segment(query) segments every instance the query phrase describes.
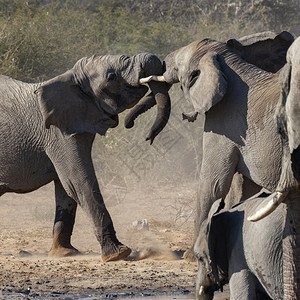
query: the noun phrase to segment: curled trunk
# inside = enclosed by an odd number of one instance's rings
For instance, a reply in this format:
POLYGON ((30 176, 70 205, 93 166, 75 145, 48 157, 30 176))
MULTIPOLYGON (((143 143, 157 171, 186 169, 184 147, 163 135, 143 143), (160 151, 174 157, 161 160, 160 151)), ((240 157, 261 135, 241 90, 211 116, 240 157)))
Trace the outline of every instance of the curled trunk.
POLYGON ((156 103, 153 93, 150 93, 150 94, 146 96, 140 101, 136 104, 134 108, 132 108, 128 114, 126 116, 124 122, 125 127, 127 128, 131 128, 134 126, 134 122, 137 117, 141 114, 145 112, 154 106, 156 103))
MULTIPOLYGON (((138 81, 135 77, 135 84, 139 84, 148 83, 152 93, 135 106, 128 115, 125 120, 125 127, 129 128, 134 125, 134 119, 140 114, 144 112, 156 104, 157 104, 157 114, 156 119, 154 123, 151 128, 150 132, 145 140, 150 140, 150 144, 152 144, 154 139, 160 132, 164 128, 168 121, 170 114, 171 107, 170 98, 168 93, 169 87, 166 83, 162 81, 158 82, 154 81, 152 82, 144 81, 141 79, 150 76, 158 79, 163 73, 164 69, 162 62, 154 55, 145 53, 136 56, 134 62, 139 61, 140 67, 138 71, 138 81)), ((136 74, 134 71, 132 74, 136 74)))

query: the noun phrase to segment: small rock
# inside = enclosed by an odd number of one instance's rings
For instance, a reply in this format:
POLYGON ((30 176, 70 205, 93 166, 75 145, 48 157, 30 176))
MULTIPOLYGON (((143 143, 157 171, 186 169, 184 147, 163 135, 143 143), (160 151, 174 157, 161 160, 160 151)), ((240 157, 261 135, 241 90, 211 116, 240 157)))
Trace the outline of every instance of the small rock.
POLYGON ((149 229, 148 220, 146 219, 142 219, 144 220, 137 220, 133 222, 132 223, 132 227, 136 230, 140 230, 138 231, 143 230, 148 231, 149 229))
POLYGON ((33 255, 29 252, 24 250, 20 250, 19 255, 21 257, 28 257, 33 255))

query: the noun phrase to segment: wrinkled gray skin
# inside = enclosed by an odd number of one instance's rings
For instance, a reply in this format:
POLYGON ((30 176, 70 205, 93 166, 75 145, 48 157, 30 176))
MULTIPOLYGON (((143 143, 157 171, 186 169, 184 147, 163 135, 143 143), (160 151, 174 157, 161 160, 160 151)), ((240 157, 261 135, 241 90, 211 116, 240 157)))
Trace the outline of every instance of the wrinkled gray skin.
POLYGON ((287 63, 281 71, 280 74, 281 94, 276 113, 280 132, 287 147, 285 149, 285 156, 283 162, 283 170, 280 183, 279 181, 277 190, 281 191, 297 189, 300 181, 300 101, 300 38, 297 38, 289 49, 287 55, 287 63))
MULTIPOLYGON (((243 190, 251 190, 252 193, 245 195, 242 200, 258 192, 261 186, 274 192, 279 179, 281 167, 280 159, 282 154, 281 141, 274 116, 277 102, 280 94, 279 75, 265 71, 247 62, 257 63, 260 67, 270 71, 277 72, 285 63, 286 51, 294 39, 287 31, 277 35, 270 33, 257 34, 246 37, 240 42, 235 40, 229 40, 227 44, 207 39, 196 41, 169 54, 165 59, 166 70, 163 75, 168 84, 180 83, 186 99, 191 102, 195 111, 186 118, 195 119, 198 113, 205 113, 205 124, 203 138, 203 156, 200 175, 198 198, 197 216, 195 224, 195 238, 197 238, 200 225, 207 216, 212 203, 219 198, 225 198, 230 188, 233 176, 237 172, 241 173, 251 189, 246 186, 243 190)), ((132 127, 136 117, 155 104, 154 100, 148 97, 131 110, 125 121, 126 127, 132 127)))
MULTIPOLYGON (((242 60, 238 55, 234 54, 223 44, 208 40, 193 43, 180 51, 182 57, 176 55, 176 59, 179 63, 178 72, 181 85, 186 98, 191 102, 196 112, 206 114, 203 138, 203 157, 201 169, 195 233, 199 230, 200 225, 207 216, 210 207, 215 200, 225 197, 230 187, 234 173, 238 172, 259 186, 263 187, 272 192, 276 190, 281 174, 281 162, 283 148, 275 117, 276 105, 281 93, 281 89, 279 81, 279 72, 275 73, 266 72, 242 60), (198 55, 190 55, 189 50, 194 48, 201 49, 198 55)), ((300 272, 296 271, 294 277, 292 272, 285 272, 284 283, 288 282, 292 283, 284 291, 286 299, 295 299, 298 292, 294 289, 297 284, 296 278, 300 272)), ((166 81, 174 76, 174 72, 168 73, 168 67, 174 60, 171 55, 170 61, 166 58, 167 69, 165 76, 166 81)), ((291 253, 292 243, 289 243, 288 249, 291 260, 300 256, 291 253)), ((291 237, 292 230, 290 225, 284 236, 291 237)), ((294 264, 286 264, 287 269, 300 264, 294 261, 294 264)), ((296 250, 300 251, 300 247, 296 250)))
POLYGON ((300 38, 297 38, 288 50, 287 57, 287 63, 280 72, 281 94, 276 113, 280 132, 282 136, 283 148, 282 171, 276 191, 281 192, 288 191, 288 195, 284 202, 284 206, 286 217, 283 239, 283 245, 284 257, 283 266, 284 274, 290 274, 284 281, 284 291, 285 299, 296 299, 296 295, 300 296, 300 193, 299 189, 300 179, 300 38))
MULTIPOLYGON (((166 70, 164 77, 167 83, 172 84, 180 82, 185 97, 194 106, 194 115, 198 113, 205 113, 205 119, 203 141, 202 158, 195 224, 195 238, 197 238, 200 226, 207 217, 212 204, 218 199, 225 198, 231 186, 233 175, 238 172, 251 182, 270 191, 275 191, 280 178, 281 170, 282 144, 276 121, 274 117, 277 103, 281 93, 281 89, 279 81, 279 73, 270 73, 250 64, 246 60, 256 61, 256 56, 262 68, 261 62, 266 62, 266 69, 270 70, 270 64, 273 71, 279 70, 287 61, 282 59, 294 39, 288 32, 284 32, 273 39, 269 39, 245 46, 232 47, 232 41, 226 44, 207 39, 194 42, 169 54, 165 60, 166 70), (264 52, 264 59, 260 58, 264 52)), ((131 111, 126 123, 132 125, 134 119, 138 114, 144 112, 140 103, 131 111)), ((143 106, 148 108, 150 100, 143 106)), ((284 279, 289 280, 292 276, 284 279)))
MULTIPOLYGON (((105 206, 100 192, 91 157, 91 149, 96 133, 104 135, 109 128, 117 126, 119 113, 135 105, 147 93, 148 87, 139 84, 139 79, 153 73, 162 74, 162 64, 156 56, 145 53, 131 57, 121 56, 107 56, 84 58, 78 61, 72 69, 48 81, 37 84, 24 83, 5 76, 0 76, 0 166, 0 195, 9 192, 24 193, 32 191, 52 181, 55 183, 56 211, 53 232, 53 243, 49 256, 66 256, 78 253, 70 242, 78 203, 91 219, 94 226, 96 236, 101 246, 103 261, 117 260, 128 256, 131 250, 118 241, 111 218, 105 206)), ((159 105, 158 116, 149 136, 153 138, 164 126, 170 112, 170 106, 166 83, 149 83, 149 85, 159 105)))
MULTIPOLYGON (((246 36, 239 39, 240 40, 232 39, 228 40, 226 44, 228 48, 246 61, 259 67, 266 71, 275 73, 285 65, 286 61, 286 53, 293 40, 293 36, 287 32, 283 32, 279 34, 275 34, 274 32, 267 31, 246 36)), ((164 75, 171 87, 171 85, 180 81, 180 73, 184 73, 187 65, 192 58, 195 57, 194 65, 209 48, 207 47, 202 48, 195 46, 196 42, 184 47, 183 47, 170 54, 165 58, 167 70, 164 75)), ((127 116, 125 120, 125 126, 129 128, 133 127, 135 118, 157 104, 151 94, 138 103, 138 104, 127 116)), ((193 112, 191 121, 195 120, 193 112)))
POLYGON ((220 209, 225 206, 223 200, 217 200, 213 205, 206 220, 202 223, 199 236, 195 244, 194 249, 198 262, 199 270, 196 291, 197 299, 213 299, 214 291, 220 288, 225 284, 229 282, 230 292, 230 299, 243 299, 247 300, 264 299, 274 299, 278 300, 283 299, 282 247, 282 237, 284 220, 282 207, 261 221, 255 223, 247 221, 247 217, 252 214, 260 204, 269 200, 267 194, 263 193, 239 204, 230 210, 219 213, 220 209), (199 292, 201 286, 202 293, 200 297, 199 292))

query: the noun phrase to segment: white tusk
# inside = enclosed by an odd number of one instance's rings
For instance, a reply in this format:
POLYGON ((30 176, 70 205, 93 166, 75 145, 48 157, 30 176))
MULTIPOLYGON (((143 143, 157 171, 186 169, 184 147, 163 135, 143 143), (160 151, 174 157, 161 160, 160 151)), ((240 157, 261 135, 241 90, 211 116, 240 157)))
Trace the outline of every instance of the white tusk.
POLYGON ((139 84, 144 84, 149 82, 152 81, 153 77, 152 74, 151 76, 144 78, 139 79, 139 84))
POLYGON ((200 286, 199 293, 199 295, 203 295, 205 290, 205 287, 204 286, 200 286))
POLYGON ((166 82, 166 81, 163 75, 159 76, 155 75, 152 75, 148 76, 149 77, 139 79, 139 84, 145 84, 153 80, 155 81, 162 82, 166 82))
POLYGON ((272 213, 285 199, 288 193, 289 192, 276 192, 276 193, 268 203, 263 207, 254 213, 255 214, 247 218, 248 222, 249 221, 255 222, 260 220, 272 213))
POLYGON ((153 75, 153 80, 155 81, 162 82, 166 82, 166 80, 163 75, 159 76, 155 75, 153 75))

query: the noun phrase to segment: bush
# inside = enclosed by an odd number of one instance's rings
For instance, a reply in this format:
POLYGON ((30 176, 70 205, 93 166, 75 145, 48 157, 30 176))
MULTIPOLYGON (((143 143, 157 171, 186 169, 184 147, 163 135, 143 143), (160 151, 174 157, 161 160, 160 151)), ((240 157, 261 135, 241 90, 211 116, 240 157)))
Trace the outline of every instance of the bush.
POLYGON ((170 52, 197 39, 208 37, 222 40, 264 30, 293 30, 289 27, 284 27, 285 22, 299 29, 299 21, 294 9, 298 3, 294 1, 287 3, 279 1, 254 0, 250 3, 246 1, 209 1, 211 2, 194 0, 184 1, 175 0, 171 1, 154 0, 150 1, 116 0, 94 0, 84 1, 68 0, 10 1, 6 0, 0 2, 0 68, 0 73, 27 81, 39 81, 50 78, 63 72, 70 67, 79 59, 84 56, 108 54, 122 54, 131 55, 141 52, 152 52, 162 59, 170 52))
POLYGON ((131 55, 141 52, 153 52, 162 58, 168 53, 169 49, 181 46, 184 35, 179 28, 177 39, 168 32, 176 32, 172 24, 153 22, 144 23, 142 11, 138 10, 134 12, 128 11, 117 5, 119 1, 102 1, 92 9, 87 6, 83 6, 73 1, 66 1, 62 4, 57 1, 53 1, 48 4, 38 4, 34 1, 30 2, 22 2, 16 1, 12 4, 8 1, 1 4, 0 26, 2 30, 0 37, 0 73, 25 81, 38 81, 53 77, 71 67, 79 59, 84 56, 108 54, 122 54, 131 55))

